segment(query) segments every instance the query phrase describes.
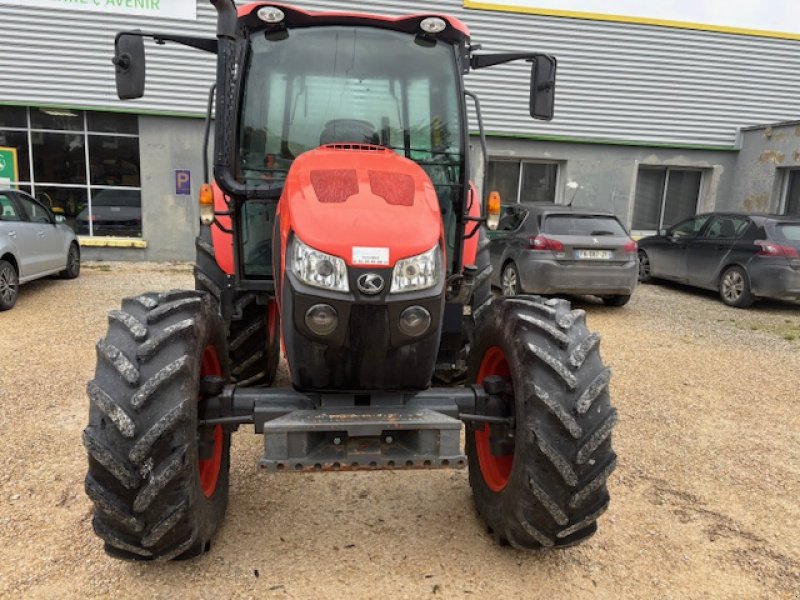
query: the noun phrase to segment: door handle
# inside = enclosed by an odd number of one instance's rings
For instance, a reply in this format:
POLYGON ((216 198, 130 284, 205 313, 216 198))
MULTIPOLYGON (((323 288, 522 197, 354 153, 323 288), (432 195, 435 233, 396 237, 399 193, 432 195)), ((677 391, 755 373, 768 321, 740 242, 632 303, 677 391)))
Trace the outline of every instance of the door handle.
POLYGON ((13 230, 8 232, 9 237, 16 237, 17 234, 15 230, 13 230))
POLYGON ((40 231, 39 230, 38 235, 40 238, 44 238, 46 234, 45 233, 45 232, 40 231))

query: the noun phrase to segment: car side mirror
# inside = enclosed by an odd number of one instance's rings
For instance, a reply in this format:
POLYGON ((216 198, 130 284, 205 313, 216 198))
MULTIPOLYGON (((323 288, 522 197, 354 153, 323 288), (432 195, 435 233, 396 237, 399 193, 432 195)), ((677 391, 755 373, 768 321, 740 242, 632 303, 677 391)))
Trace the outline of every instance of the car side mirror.
POLYGON ((66 218, 62 215, 58 215, 58 214, 54 216, 55 225, 56 224, 65 224, 66 222, 66 218))
POLYGON ((530 114, 533 119, 552 120, 554 113, 555 86, 557 62, 555 57, 541 54, 532 59, 532 67, 530 93, 530 114))
POLYGON ((658 234, 659 236, 666 237, 669 235, 669 230, 667 229, 659 229, 658 234))
POLYGON ((145 90, 145 74, 146 70, 144 45, 143 38, 140 32, 133 32, 127 33, 123 32, 118 34, 115 41, 115 55, 112 61, 115 66, 117 95, 120 99, 125 100, 137 99, 143 97, 145 90))

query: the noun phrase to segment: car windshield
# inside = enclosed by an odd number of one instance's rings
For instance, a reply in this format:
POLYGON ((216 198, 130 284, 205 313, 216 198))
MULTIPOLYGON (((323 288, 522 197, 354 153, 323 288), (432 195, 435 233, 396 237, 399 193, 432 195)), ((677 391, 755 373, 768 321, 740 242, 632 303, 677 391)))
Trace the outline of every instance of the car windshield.
POLYGON ((627 236, 627 232, 617 219, 611 216, 585 215, 550 215, 545 218, 542 231, 549 234, 556 235, 615 236, 627 236))
POLYGON ((238 177, 254 186, 282 180, 294 159, 303 152, 331 143, 377 144, 388 147, 422 165, 437 187, 458 184, 463 161, 455 55, 451 46, 443 42, 418 41, 413 35, 367 27, 330 26, 295 30, 281 36, 253 35, 239 135, 238 177))

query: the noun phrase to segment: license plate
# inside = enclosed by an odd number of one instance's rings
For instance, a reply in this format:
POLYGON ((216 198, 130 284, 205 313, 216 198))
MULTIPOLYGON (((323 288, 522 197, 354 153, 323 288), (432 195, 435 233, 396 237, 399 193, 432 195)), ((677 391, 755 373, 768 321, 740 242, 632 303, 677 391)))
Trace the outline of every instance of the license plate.
POLYGON ((576 258, 580 260, 610 260, 612 257, 612 251, 606 250, 584 249, 586 250, 576 250, 576 258))

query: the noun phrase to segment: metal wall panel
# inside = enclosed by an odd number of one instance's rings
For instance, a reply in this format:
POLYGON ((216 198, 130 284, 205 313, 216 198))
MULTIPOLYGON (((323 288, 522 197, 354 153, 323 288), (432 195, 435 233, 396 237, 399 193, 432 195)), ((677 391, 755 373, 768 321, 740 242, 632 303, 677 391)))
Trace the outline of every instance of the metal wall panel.
MULTIPOLYGON (((473 41, 495 51, 533 49, 553 53, 560 59, 556 119, 550 123, 533 122, 527 115, 528 67, 524 64, 505 65, 468 76, 468 86, 482 96, 487 129, 497 134, 543 136, 657 145, 734 146, 738 127, 797 118, 800 114, 800 42, 786 40, 639 25, 463 9, 461 0, 407 1, 376 0, 367 5, 357 1, 301 0, 296 3, 311 10, 370 11, 385 14, 424 12, 448 13, 463 19, 473 30, 473 41)), ((148 45, 149 75, 146 99, 123 104, 115 99, 110 59, 114 33, 121 28, 171 29, 214 35, 214 13, 207 1, 198 0, 198 22, 109 17, 98 15, 76 17, 68 11, 0 7, 0 21, 4 26, 4 52, 0 53, 0 102, 92 106, 124 110, 152 110, 200 115, 204 112, 205 92, 213 77, 213 57, 173 46, 161 50, 148 45)))

